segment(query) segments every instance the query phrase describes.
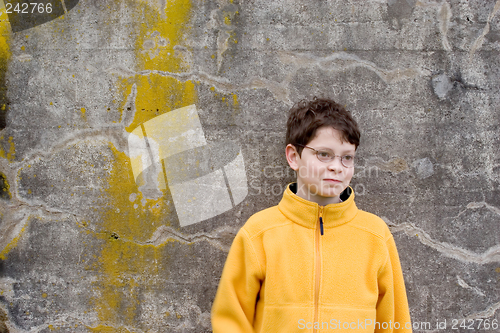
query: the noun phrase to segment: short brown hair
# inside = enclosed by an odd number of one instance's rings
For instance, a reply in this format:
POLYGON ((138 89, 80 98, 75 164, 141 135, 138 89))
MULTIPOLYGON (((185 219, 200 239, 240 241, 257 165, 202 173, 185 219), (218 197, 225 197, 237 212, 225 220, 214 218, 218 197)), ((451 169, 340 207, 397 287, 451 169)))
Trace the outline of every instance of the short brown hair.
POLYGON ((312 101, 303 100, 299 102, 291 108, 287 122, 286 145, 291 144, 295 146, 300 156, 303 148, 297 145, 307 145, 315 136, 318 129, 322 127, 330 127, 338 130, 341 134, 341 140, 346 141, 358 147, 360 142, 360 132, 357 123, 343 106, 330 99, 314 97, 312 101))

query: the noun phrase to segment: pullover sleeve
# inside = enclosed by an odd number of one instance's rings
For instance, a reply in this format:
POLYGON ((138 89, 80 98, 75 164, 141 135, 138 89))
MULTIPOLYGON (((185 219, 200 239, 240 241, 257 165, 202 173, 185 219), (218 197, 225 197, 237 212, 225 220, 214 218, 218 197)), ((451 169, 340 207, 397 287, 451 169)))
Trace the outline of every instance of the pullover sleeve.
POLYGON ((412 333, 411 322, 404 281, 395 242, 391 234, 386 242, 388 253, 388 257, 385 263, 381 268, 379 272, 379 279, 378 283, 379 291, 379 295, 376 312, 376 318, 377 324, 375 327, 375 333, 388 333, 392 332, 405 333, 412 333))
POLYGON ((214 333, 247 333, 254 332, 253 325, 255 311, 257 298, 259 293, 263 276, 262 269, 257 259, 256 254, 247 232, 242 227, 235 238, 230 249, 221 277, 211 313, 212 327, 214 333))

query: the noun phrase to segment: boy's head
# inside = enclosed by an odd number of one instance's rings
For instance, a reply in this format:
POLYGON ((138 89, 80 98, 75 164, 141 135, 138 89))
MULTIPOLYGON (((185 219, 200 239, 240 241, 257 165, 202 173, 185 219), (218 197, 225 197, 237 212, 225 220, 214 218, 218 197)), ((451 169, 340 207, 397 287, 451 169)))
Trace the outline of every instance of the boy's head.
POLYGON ((321 205, 339 202, 339 195, 348 186, 354 172, 353 161, 355 152, 360 142, 360 132, 357 124, 348 111, 342 106, 329 99, 315 98, 311 101, 301 101, 291 109, 287 123, 286 142, 286 154, 288 163, 297 173, 297 195, 321 205))

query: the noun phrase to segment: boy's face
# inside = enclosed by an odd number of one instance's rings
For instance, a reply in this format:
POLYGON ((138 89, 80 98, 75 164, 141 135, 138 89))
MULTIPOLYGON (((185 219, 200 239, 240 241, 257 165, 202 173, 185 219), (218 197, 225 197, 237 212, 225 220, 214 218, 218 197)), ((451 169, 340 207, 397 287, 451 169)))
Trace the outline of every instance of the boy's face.
POLYGON ((355 155, 355 145, 340 140, 340 132, 330 127, 321 127, 316 132, 316 136, 306 145, 317 150, 330 149, 336 156, 331 162, 323 162, 318 159, 314 150, 307 148, 303 148, 301 156, 299 156, 294 146, 290 144, 286 147, 286 152, 287 160, 291 168, 297 172, 297 195, 307 200, 315 202, 321 205, 340 202, 339 197, 343 190, 348 187, 354 172, 354 167, 344 167, 339 156, 350 155, 355 155))

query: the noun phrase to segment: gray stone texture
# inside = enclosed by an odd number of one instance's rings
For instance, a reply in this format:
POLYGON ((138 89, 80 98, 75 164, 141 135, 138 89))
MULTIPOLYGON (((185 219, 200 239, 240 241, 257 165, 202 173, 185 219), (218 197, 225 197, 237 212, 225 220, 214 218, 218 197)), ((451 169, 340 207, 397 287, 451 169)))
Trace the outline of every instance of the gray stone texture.
POLYGON ((478 329, 479 320, 500 321, 500 56, 500 0, 247 0, 122 0, 81 0, 63 16, 25 30, 12 32, 4 19, 2 35, 10 56, 1 58, 0 72, 0 126, 0 247, 0 332, 211 332, 210 311, 224 262, 234 235, 253 213, 278 203, 285 185, 295 179, 284 156, 286 113, 296 101, 314 96, 332 97, 353 113, 363 131, 353 185, 358 207, 381 216, 389 224, 398 246, 415 332, 500 332, 500 328, 478 329), (170 191, 136 186, 128 156, 127 138, 131 130, 156 115, 195 103, 207 143, 214 144, 230 141, 242 150, 249 193, 242 203, 216 217, 181 228, 170 191), (462 319, 473 320, 473 330, 461 328, 462 319), (436 329, 436 322, 447 320, 447 329, 436 329), (162 83, 167 97, 157 95, 162 83), (457 330, 452 330, 453 320, 458 320, 457 330))

